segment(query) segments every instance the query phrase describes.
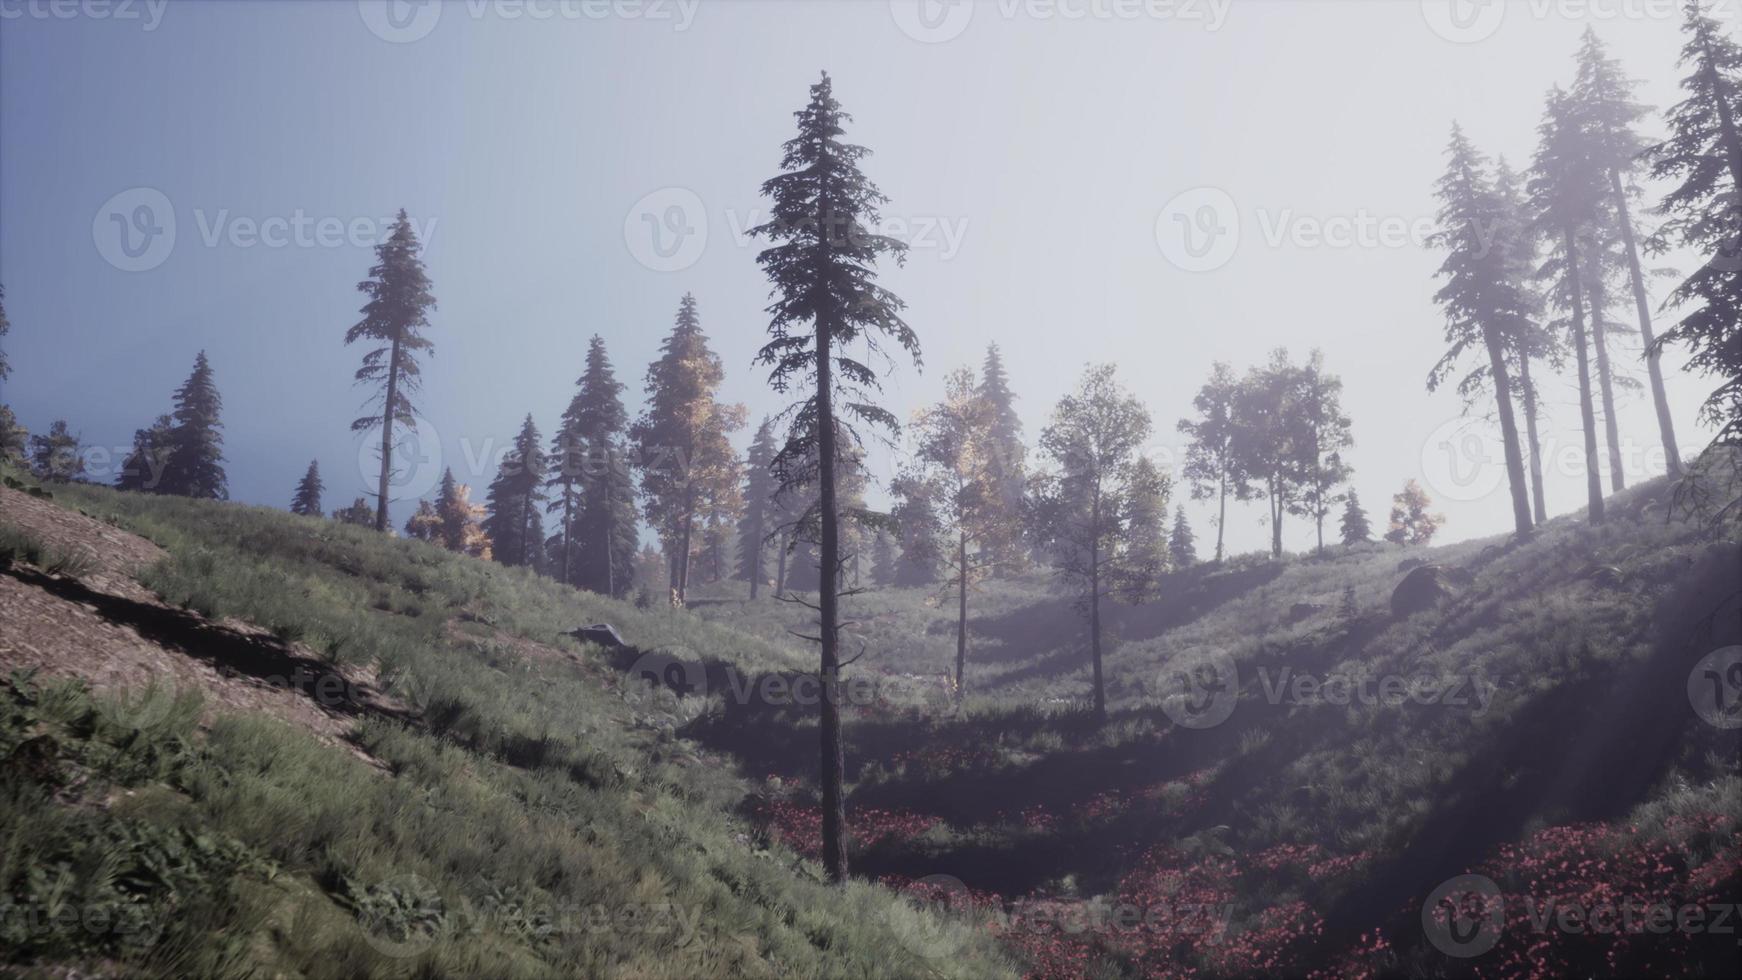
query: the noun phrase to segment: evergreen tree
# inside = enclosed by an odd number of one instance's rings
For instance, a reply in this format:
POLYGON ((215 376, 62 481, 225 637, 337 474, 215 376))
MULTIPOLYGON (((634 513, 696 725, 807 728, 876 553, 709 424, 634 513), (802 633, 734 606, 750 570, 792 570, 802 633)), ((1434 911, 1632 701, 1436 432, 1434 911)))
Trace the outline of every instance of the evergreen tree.
POLYGON ((290 507, 291 513, 300 515, 318 517, 322 516, 322 494, 324 487, 318 468, 318 461, 312 460, 305 474, 296 487, 290 507))
POLYGON ((1547 521, 1539 425, 1541 398, 1533 376, 1532 363, 1542 360, 1558 368, 1565 358, 1556 334, 1541 322, 1543 300, 1533 285, 1537 269, 1538 239, 1525 194, 1523 178, 1501 157, 1496 166, 1495 191, 1503 211, 1502 223, 1493 230, 1494 246, 1506 256, 1509 291, 1527 301, 1529 318, 1514 323, 1511 354, 1518 371, 1517 395, 1525 417, 1525 460, 1531 483, 1532 513, 1537 526, 1547 521))
POLYGON ((1169 553, 1168 505, 1171 492, 1171 478, 1146 456, 1139 455, 1131 467, 1131 474, 1127 477, 1128 495, 1124 542, 1115 568, 1122 596, 1135 604, 1159 597, 1161 578, 1172 568, 1169 553))
POLYGON ((1188 521, 1182 505, 1177 507, 1174 521, 1169 540, 1169 559, 1173 569, 1182 570, 1197 564, 1195 534, 1188 521))
POLYGON ((222 466, 221 399, 215 385, 213 373, 205 354, 202 350, 197 356, 192 373, 175 394, 168 453, 162 481, 162 493, 207 499, 227 499, 227 476, 222 466))
POLYGON ((1511 494, 1516 535, 1527 538, 1534 529, 1521 443, 1514 413, 1514 398, 1508 361, 1531 320, 1532 299, 1519 288, 1515 264, 1497 233, 1513 216, 1487 174, 1487 162, 1455 124, 1447 151, 1448 170, 1437 186, 1439 228, 1429 242, 1448 253, 1437 274, 1446 281, 1435 297, 1446 313, 1445 337, 1451 346, 1429 374, 1428 390, 1436 390, 1467 351, 1478 349, 1486 354, 1487 378, 1491 381, 1502 432, 1503 450, 1511 494))
POLYGON ((1344 509, 1341 520, 1341 540, 1344 545, 1349 546, 1373 541, 1372 530, 1369 518, 1359 501, 1355 491, 1351 490, 1346 497, 1344 509))
POLYGON ((891 483, 890 492, 895 504, 891 514, 900 540, 900 554, 894 569, 892 585, 905 588, 925 588, 936 584, 941 578, 941 522, 933 495, 935 487, 919 475, 910 471, 897 476, 891 483))
POLYGON ((766 555, 770 536, 775 532, 774 498, 778 485, 771 468, 777 450, 772 419, 765 418, 758 427, 747 455, 743 515, 738 528, 738 556, 735 578, 748 582, 752 601, 757 598, 761 586, 768 578, 766 555))
POLYGON ((495 560, 505 565, 530 567, 536 571, 542 569, 544 535, 539 505, 544 501, 547 462, 542 446, 542 441, 532 417, 528 414, 510 452, 504 457, 497 475, 489 487, 487 499, 488 516, 483 527, 492 542, 495 560))
POLYGON ((1386 539, 1399 545, 1427 546, 1445 521, 1444 516, 1430 513, 1431 500, 1415 480, 1410 479, 1400 493, 1395 495, 1386 539))
MULTIPOLYGON (((1680 477, 1682 466, 1664 384, 1637 238, 1629 201, 1637 192, 1628 188, 1646 144, 1633 127, 1651 111, 1633 100, 1634 81, 1626 77, 1617 60, 1611 59, 1594 29, 1587 28, 1578 58, 1578 76, 1571 96, 1587 129, 1597 166, 1607 175, 1611 207, 1624 254, 1641 337, 1644 344, 1650 387, 1670 476, 1680 477)), ((1607 355, 1600 341, 1598 350, 1607 355)))
MULTIPOLYGON (((834 581, 841 566, 837 466, 848 457, 842 437, 858 442, 856 423, 894 431, 896 418, 873 401, 879 387, 873 359, 891 342, 918 361, 918 336, 901 320, 902 300, 876 283, 874 265, 883 254, 901 260, 905 244, 873 232, 884 197, 858 168, 868 150, 841 140, 848 117, 834 96, 827 73, 811 89, 809 105, 797 112, 798 134, 784 145, 781 173, 765 182, 762 192, 772 201, 771 220, 753 231, 775 243, 757 256, 773 287, 769 341, 758 354, 758 361, 771 367, 771 386, 777 391, 804 390, 803 400, 791 410, 789 435, 773 466, 783 486, 816 485, 820 560, 825 586, 834 581), (849 355, 857 344, 865 359, 849 355)), ((844 760, 840 729, 840 620, 837 589, 824 587, 819 600, 820 678, 823 694, 820 717, 823 864, 830 881, 845 881, 848 869, 843 787, 844 760)))
POLYGON ((85 469, 85 463, 81 441, 78 435, 71 433, 65 419, 52 422, 49 433, 30 436, 30 455, 32 471, 38 479, 48 482, 66 483, 81 480, 85 469))
POLYGON ((1659 209, 1669 220, 1662 232, 1664 239, 1690 249, 1707 259, 1670 296, 1669 305, 1689 312, 1654 345, 1654 351, 1666 343, 1682 344, 1691 351, 1690 368, 1718 379, 1718 386, 1703 403, 1702 416, 1719 431, 1701 461, 1713 448, 1742 446, 1742 205, 1742 135, 1736 115, 1742 110, 1742 46, 1695 0, 1687 0, 1680 65, 1690 72, 1680 85, 1687 97, 1667 112, 1669 138, 1647 151, 1653 178, 1675 182, 1659 209))
POLYGON ((348 345, 362 339, 379 345, 366 352, 354 378, 358 384, 378 385, 381 391, 364 404, 380 406, 378 411, 353 421, 353 432, 381 431, 380 460, 375 528, 387 532, 395 425, 411 425, 415 409, 410 397, 421 387, 420 357, 434 347, 421 331, 429 326, 428 313, 436 304, 420 255, 421 247, 403 208, 388 239, 376 246, 376 263, 357 288, 369 298, 361 309, 362 319, 347 331, 344 342, 348 345))
POLYGON ((1101 602, 1118 588, 1117 557, 1125 542, 1126 519, 1130 508, 1134 456, 1153 427, 1147 409, 1117 383, 1112 365, 1091 366, 1076 390, 1062 398, 1040 440, 1040 449, 1058 465, 1058 472, 1037 481, 1035 509, 1055 567, 1074 593, 1077 608, 1089 621, 1095 715, 1104 722, 1106 714, 1102 664, 1101 602))
POLYGON ((376 509, 371 507, 365 497, 359 497, 348 507, 339 509, 333 513, 332 517, 336 522, 367 527, 373 527, 376 516, 376 509))
POLYGON ((736 460, 728 436, 745 424, 744 406, 721 404, 716 397, 724 373, 721 361, 709 348, 701 326, 695 298, 688 293, 682 299, 672 333, 662 342, 660 358, 649 367, 646 377, 647 407, 630 431, 630 438, 640 449, 645 516, 665 547, 670 566, 672 595, 680 605, 686 598, 692 557, 699 542, 698 526, 722 499, 736 493, 736 460))
POLYGON ((1342 497, 1338 489, 1350 479, 1353 470, 1344 462, 1343 452, 1353 446, 1350 419, 1344 414, 1340 402, 1342 383, 1340 379, 1324 370, 1322 353, 1315 350, 1299 373, 1295 417, 1299 430, 1296 459, 1300 472, 1300 493, 1294 504, 1293 513, 1314 519, 1317 539, 1317 553, 1322 556, 1324 549, 1324 523, 1332 508, 1342 497))
POLYGON ((136 430, 132 447, 117 474, 115 486, 119 490, 135 492, 160 492, 173 442, 173 419, 167 415, 160 415, 150 428, 136 430))
POLYGON ((1182 472, 1194 500, 1216 499, 1217 503, 1215 563, 1223 561, 1228 496, 1232 493, 1237 500, 1249 500, 1254 492, 1238 466, 1235 439, 1235 413, 1240 397, 1240 384, 1227 364, 1218 362, 1213 365, 1211 377, 1194 398, 1198 418, 1180 420, 1177 428, 1190 439, 1182 472))
POLYGON ((986 542, 986 547, 996 562, 994 571, 1019 571, 1027 564, 1022 531, 1023 525, 1027 451, 1022 439, 1022 425, 1014 404, 1016 397, 1011 389, 998 345, 994 343, 988 345, 981 373, 979 393, 989 406, 987 442, 991 452, 992 478, 998 491, 995 505, 999 512, 993 523, 1000 532, 1000 540, 986 542))
POLYGON ((1592 383, 1584 313, 1585 287, 1579 243, 1588 225, 1596 219, 1606 188, 1569 97, 1559 87, 1550 92, 1545 118, 1539 129, 1540 141, 1529 187, 1539 226, 1556 246, 1540 274, 1557 285, 1553 291, 1557 303, 1571 312, 1572 344, 1576 357, 1581 419, 1583 424, 1589 519, 1594 524, 1604 520, 1604 499, 1599 467, 1592 383))
POLYGON ((873 558, 871 576, 873 584, 878 587, 890 587, 896 583, 897 569, 897 557, 892 536, 887 530, 880 530, 875 533, 873 548, 873 558))
POLYGON ((637 545, 635 493, 624 443, 629 418, 621 400, 624 386, 617 381, 602 339, 595 334, 589 345, 585 369, 553 442, 551 486, 560 490, 549 508, 559 512, 557 576, 562 580, 589 590, 620 598, 630 594, 634 576, 634 552, 637 545))

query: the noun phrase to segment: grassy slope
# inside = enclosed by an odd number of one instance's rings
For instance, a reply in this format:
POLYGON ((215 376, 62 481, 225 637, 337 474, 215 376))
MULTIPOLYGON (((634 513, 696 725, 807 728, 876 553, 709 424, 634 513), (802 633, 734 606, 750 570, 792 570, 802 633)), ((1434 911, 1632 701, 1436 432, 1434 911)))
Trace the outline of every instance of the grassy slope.
POLYGON ((791 653, 680 613, 649 613, 425 545, 263 509, 63 487, 55 500, 147 537, 172 555, 143 579, 170 602, 207 614, 245 618, 340 661, 376 666, 388 690, 418 712, 415 724, 363 717, 352 737, 382 768, 271 720, 228 716, 197 732, 198 707, 185 694, 171 710, 140 713, 37 678, 8 684, 0 757, 10 757, 0 814, 0 875, 14 904, 0 918, 0 947, 13 964, 86 963, 133 973, 200 974, 491 976, 910 976, 920 964, 947 975, 1008 975, 1009 957, 977 931, 921 915, 888 890, 865 884, 829 889, 788 850, 767 847, 732 810, 750 789, 728 761, 675 738, 672 700, 624 695, 606 652, 556 637, 576 625, 607 619, 640 647, 729 660, 753 671, 791 666, 791 653), (66 909, 130 925, 66 926, 66 909))

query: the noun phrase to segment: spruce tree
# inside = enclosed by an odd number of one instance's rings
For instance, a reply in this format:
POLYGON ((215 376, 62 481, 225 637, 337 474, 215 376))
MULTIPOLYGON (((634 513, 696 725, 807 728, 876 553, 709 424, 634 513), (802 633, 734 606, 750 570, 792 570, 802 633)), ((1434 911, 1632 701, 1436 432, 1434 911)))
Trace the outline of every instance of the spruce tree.
POLYGON ((760 586, 768 579, 767 558, 769 539, 775 529, 774 498, 778 485, 771 468, 777 449, 772 419, 764 418, 756 432, 746 457, 746 477, 743 492, 744 508, 738 531, 738 556, 735 578, 749 583, 749 595, 752 600, 758 598, 760 586))
POLYGON ((1508 362, 1532 320, 1532 299, 1519 288, 1515 265, 1497 234, 1513 216, 1490 178, 1487 161, 1455 124, 1446 153, 1449 168, 1437 185, 1439 227, 1429 244, 1448 253, 1437 274, 1446 281, 1434 298, 1446 312, 1445 337, 1450 346, 1428 376, 1428 390, 1436 390, 1466 353, 1477 350, 1486 356, 1486 376, 1491 383, 1501 430, 1516 536, 1529 537, 1534 527, 1519 431, 1514 414, 1514 394, 1508 362))
POLYGON ((115 485, 120 491, 162 493, 162 484, 172 444, 174 422, 169 415, 160 415, 149 428, 136 430, 132 446, 117 475, 115 485))
POLYGON ((1571 341, 1576 357, 1581 419, 1583 428, 1589 521, 1602 523, 1605 504, 1600 473, 1590 360, 1585 321, 1585 289, 1580 244, 1588 225, 1596 219, 1606 189, 1568 95, 1557 87, 1550 92, 1529 187, 1538 225, 1556 246, 1541 271, 1542 277, 1554 283, 1553 293, 1558 304, 1571 311, 1571 341))
POLYGON ((85 470, 83 447, 79 436, 71 432, 65 420, 55 420, 46 434, 30 436, 30 458, 32 470, 37 478, 46 482, 67 483, 81 480, 85 470))
POLYGON ((311 460, 309 467, 295 489, 290 508, 291 513, 300 515, 318 517, 322 516, 322 494, 324 487, 318 468, 318 461, 311 460))
POLYGON ((897 569, 897 556, 892 536, 887 530, 878 530, 875 534, 873 546, 873 557, 871 575, 873 584, 878 587, 890 587, 896 583, 897 569))
POLYGON ((222 464, 221 398, 216 388, 213 373, 205 354, 202 350, 197 356, 192 373, 175 394, 168 454, 162 482, 164 493, 205 499, 228 499, 227 478, 222 464))
POLYGON ((995 561, 995 571, 1020 571, 1026 564, 1026 551, 1023 545, 1023 522, 1027 451, 1022 439, 1022 424, 1014 405, 1016 397, 1011 389, 998 344, 992 343, 988 347, 982 368, 979 393, 988 405, 988 423, 987 444, 991 453, 992 478, 997 489, 995 505, 999 512, 994 523, 1001 532, 1000 540, 987 542, 987 547, 995 561))
POLYGON ((1188 521, 1182 505, 1177 507, 1169 541, 1169 559, 1173 569, 1182 570, 1197 564, 1195 534, 1188 521))
POLYGON ((624 443, 629 418, 622 402, 623 385, 617 381, 602 339, 596 335, 590 340, 585 369, 577 384, 577 390, 553 440, 551 486, 560 489, 550 508, 559 512, 557 577, 578 587, 616 597, 627 596, 633 584, 636 531, 634 488, 624 443))
POLYGON ((1346 497, 1340 527, 1342 543, 1347 546, 1373 541, 1371 524, 1367 514, 1359 502, 1357 493, 1352 488, 1346 497))
POLYGON ((1152 600, 1160 595, 1161 579, 1172 567, 1169 555, 1168 505, 1171 492, 1171 478, 1146 456, 1138 455, 1127 478, 1128 488, 1124 540, 1115 568, 1123 598, 1135 603, 1152 600))
POLYGON ((797 113, 798 133, 784 144, 781 171, 761 188, 772 203, 771 220, 753 231, 775 243, 757 256, 773 287, 769 341, 758 354, 758 361, 771 367, 771 386, 778 392, 801 391, 801 401, 791 410, 789 435, 773 466, 783 486, 815 484, 818 491, 818 534, 823 583, 819 603, 820 679, 823 692, 820 714, 823 864, 830 881, 844 881, 848 872, 840 717, 840 616, 835 582, 841 563, 837 467, 849 454, 842 438, 858 442, 856 424, 895 431, 896 417, 875 402, 878 386, 876 360, 890 342, 918 362, 918 337, 900 317, 903 301, 876 282, 874 266, 881 255, 901 260, 905 244, 873 232, 886 199, 858 168, 868 150, 841 140, 848 117, 834 96, 827 73, 811 88, 809 104, 797 113))
POLYGON ((1238 500, 1250 499, 1253 492, 1251 485, 1239 469, 1235 441, 1236 422, 1235 413, 1240 397, 1240 384, 1227 364, 1218 361, 1212 367, 1211 377, 1193 399, 1198 417, 1179 421, 1178 430, 1190 439, 1182 472, 1194 500, 1217 500, 1215 563, 1221 564, 1224 557, 1228 497, 1232 494, 1238 500))
POLYGON ((1587 28, 1578 57, 1578 73, 1572 96, 1589 137, 1596 163, 1607 176, 1611 205, 1626 264, 1641 338, 1644 344, 1650 387, 1670 476, 1680 477, 1682 464, 1667 398, 1635 228, 1629 203, 1637 192, 1628 186, 1647 145, 1633 127, 1651 111, 1633 100, 1634 81, 1626 77, 1617 60, 1611 59, 1594 29, 1587 28))
POLYGON ((1661 235, 1706 259, 1670 296, 1669 305, 1688 312, 1653 348, 1674 342, 1691 350, 1690 367, 1719 381, 1702 406, 1702 417, 1719 431, 1701 461, 1715 448, 1742 446, 1742 205, 1742 132, 1736 115, 1742 110, 1742 47, 1697 1, 1689 0, 1685 9, 1685 41, 1679 64, 1689 72, 1680 85, 1687 97, 1667 112, 1668 138, 1647 152, 1653 178, 1675 182, 1658 209, 1669 219, 1661 235))
POLYGON ((495 561, 511 566, 527 566, 538 572, 544 564, 544 533, 539 505, 544 501, 547 462, 533 417, 528 413, 511 450, 504 458, 488 491, 485 530, 492 542, 495 561))
POLYGON ((736 492, 736 460, 728 436, 744 426, 745 408, 719 402, 716 395, 724 374, 720 359, 707 345, 694 295, 684 294, 671 332, 661 344, 661 356, 649 367, 646 377, 647 408, 630 430, 630 439, 639 449, 645 517, 658 534, 669 559, 671 595, 679 605, 686 599, 691 562, 708 515, 719 500, 736 492))
POLYGON ((388 529, 389 496, 395 425, 412 425, 415 408, 410 398, 421 385, 421 357, 434 346, 421 332, 429 326, 428 313, 436 304, 420 254, 421 247, 403 208, 388 239, 376 246, 376 263, 357 288, 369 298, 361 309, 362 319, 346 331, 345 344, 363 340, 378 344, 366 352, 354 378, 358 384, 378 385, 380 390, 364 404, 380 406, 378 410, 351 423, 353 432, 381 431, 381 441, 375 529, 384 532, 388 529))
POLYGON ((909 471, 899 475, 891 481, 890 492, 894 502, 891 515, 899 536, 900 553, 893 572, 892 585, 905 588, 922 588, 934 585, 941 579, 941 523, 934 498, 935 487, 919 474, 909 471))
POLYGON ((1541 397, 1533 376, 1533 364, 1540 361, 1558 367, 1563 360, 1563 348, 1555 332, 1542 323, 1543 299, 1534 286, 1540 240, 1530 214, 1522 177, 1501 157, 1496 164, 1495 191, 1503 211, 1502 223, 1491 232, 1494 244, 1506 257, 1510 291, 1527 302, 1528 318, 1514 323, 1511 354, 1518 371, 1517 395, 1525 418, 1525 461, 1530 478, 1533 518, 1538 526, 1548 521, 1544 485, 1539 421, 1541 397))

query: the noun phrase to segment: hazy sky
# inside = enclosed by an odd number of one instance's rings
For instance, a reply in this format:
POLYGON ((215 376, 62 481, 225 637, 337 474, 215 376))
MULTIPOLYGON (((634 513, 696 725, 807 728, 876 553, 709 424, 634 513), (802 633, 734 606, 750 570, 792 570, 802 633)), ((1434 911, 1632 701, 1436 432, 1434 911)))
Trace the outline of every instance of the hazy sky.
MULTIPOLYGON (((438 301, 422 408, 440 444, 410 481, 421 492, 447 464, 482 493, 494 459, 530 410, 546 436, 571 395, 589 336, 599 332, 633 394, 687 290, 728 370, 723 394, 760 416, 782 406, 751 359, 765 337, 767 286, 745 237, 810 84, 827 69, 889 204, 891 231, 913 239, 911 260, 883 280, 908 301, 927 365, 892 377, 887 399, 902 416, 940 394, 942 375, 1001 343, 1031 438, 1088 361, 1112 361, 1157 417, 1153 452, 1165 462, 1178 453, 1174 427, 1215 359, 1247 367, 1273 347, 1322 348, 1354 420, 1356 485, 1377 521, 1406 477, 1423 478, 1458 538, 1507 530, 1510 513, 1497 468, 1448 470, 1444 434, 1462 409, 1454 392, 1426 393, 1423 380, 1444 346, 1431 277, 1440 259, 1419 242, 1452 119, 1488 150, 1528 164, 1544 91, 1569 77, 1579 33, 1594 24, 1657 107, 1676 101, 1677 4, 1665 0, 1428 4, 1402 0, 1055 0, 960 3, 543 0, 412 4, 0 0, 0 264, 15 372, 3 395, 33 432, 64 416, 88 443, 124 451, 134 430, 165 410, 198 349, 208 351, 224 396, 230 488, 235 499, 283 506, 310 457, 321 459, 330 508, 363 492, 368 458, 347 429, 364 394, 350 383, 361 350, 342 346, 383 220, 403 206, 419 224, 438 301)), ((1575 390, 1564 376, 1550 381, 1550 510, 1562 513, 1583 503, 1575 390)), ((1648 398, 1627 394, 1619 412, 1633 479, 1662 471, 1648 398)), ((1709 384, 1679 374, 1680 353, 1666 359, 1684 450, 1704 444, 1694 413, 1709 384)), ((1262 504, 1230 515, 1235 550, 1263 548, 1262 504)), ((1210 508, 1190 508, 1207 551, 1210 508)), ((1310 529, 1295 519, 1289 547, 1308 546, 1310 529)))

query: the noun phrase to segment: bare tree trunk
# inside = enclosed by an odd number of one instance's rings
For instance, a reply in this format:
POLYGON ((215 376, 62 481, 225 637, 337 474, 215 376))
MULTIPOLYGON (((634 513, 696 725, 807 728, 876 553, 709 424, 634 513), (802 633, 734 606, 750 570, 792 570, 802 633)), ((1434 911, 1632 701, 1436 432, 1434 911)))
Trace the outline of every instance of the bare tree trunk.
POLYGON ((604 476, 604 526, 602 534, 604 544, 607 592, 608 596, 615 598, 617 594, 615 589, 614 534, 616 525, 614 509, 614 493, 613 482, 615 474, 615 465, 611 448, 606 448, 606 472, 604 476))
POLYGON ((836 492, 836 436, 832 406, 831 316, 818 316, 816 329, 817 413, 819 452, 820 523, 819 609, 821 646, 820 679, 823 692, 819 716, 822 796, 822 845, 825 873, 831 882, 843 882, 849 874, 848 847, 844 800, 844 758, 839 710, 838 595, 836 572, 839 562, 839 535, 836 492))
POLYGON ((1221 564, 1224 557, 1224 536, 1226 516, 1227 482, 1226 468, 1225 464, 1219 480, 1219 515, 1217 520, 1216 563, 1221 564))
POLYGON ((1103 677, 1100 612, 1100 580, 1101 492, 1097 486, 1092 504, 1090 556, 1090 614, 1094 712, 1098 721, 1105 722, 1107 716, 1103 677))
POLYGON ((1530 359, 1528 354, 1520 353, 1520 381, 1522 389, 1522 402, 1525 414, 1529 456, 1529 467, 1532 483, 1533 516, 1538 525, 1546 522, 1547 518, 1538 427, 1538 399, 1530 371, 1530 359))
POLYGON ((687 602, 687 585, 690 569, 694 515, 693 488, 686 488, 686 511, 681 538, 681 550, 676 583, 677 597, 681 605, 687 602))
POLYGON ((782 534, 777 541, 778 552, 777 571, 774 587, 774 593, 777 597, 784 593, 787 573, 787 566, 789 546, 786 535, 782 534))
POLYGON ((381 464, 378 486, 378 505, 376 517, 376 531, 385 533, 388 528, 388 496, 391 470, 392 438, 400 357, 400 343, 396 337, 392 342, 388 369, 387 386, 382 425, 381 464))
POLYGON ((956 684, 956 701, 958 705, 962 703, 964 696, 964 673, 967 648, 967 634, 966 625, 968 605, 967 599, 968 581, 968 569, 966 545, 966 535, 958 532, 958 587, 959 591, 956 666, 955 678, 956 684))
POLYGON ((1567 265, 1568 288, 1571 298, 1579 389, 1580 407, 1583 430, 1588 496, 1589 521, 1594 524, 1603 522, 1605 504, 1599 467, 1596 428, 1592 399, 1591 377, 1586 339, 1582 291, 1575 232, 1569 228, 1563 234, 1567 265))
POLYGON ((1591 309, 1590 325, 1599 393, 1603 410, 1605 435, 1612 491, 1625 490, 1626 482, 1620 446, 1609 354, 1607 347, 1605 296, 1597 277, 1593 276, 1589 286, 1591 309))
POLYGON ((1683 469, 1663 379, 1660 353, 1657 349, 1647 294, 1632 221, 1620 172, 1611 170, 1612 191, 1618 210, 1619 221, 1630 269, 1630 276, 1654 405, 1665 455, 1668 475, 1676 479, 1682 475, 1683 469))
POLYGON ((1504 345, 1498 330, 1485 328, 1484 333, 1489 355, 1503 440, 1503 450, 1506 463, 1514 513, 1516 533, 1520 539, 1530 537, 1533 527, 1518 431, 1513 410, 1511 383, 1506 367, 1504 345))
POLYGON ((571 484, 565 481, 563 485, 563 523, 561 556, 562 566, 558 577, 561 582, 572 585, 571 542, 573 493, 571 484))

